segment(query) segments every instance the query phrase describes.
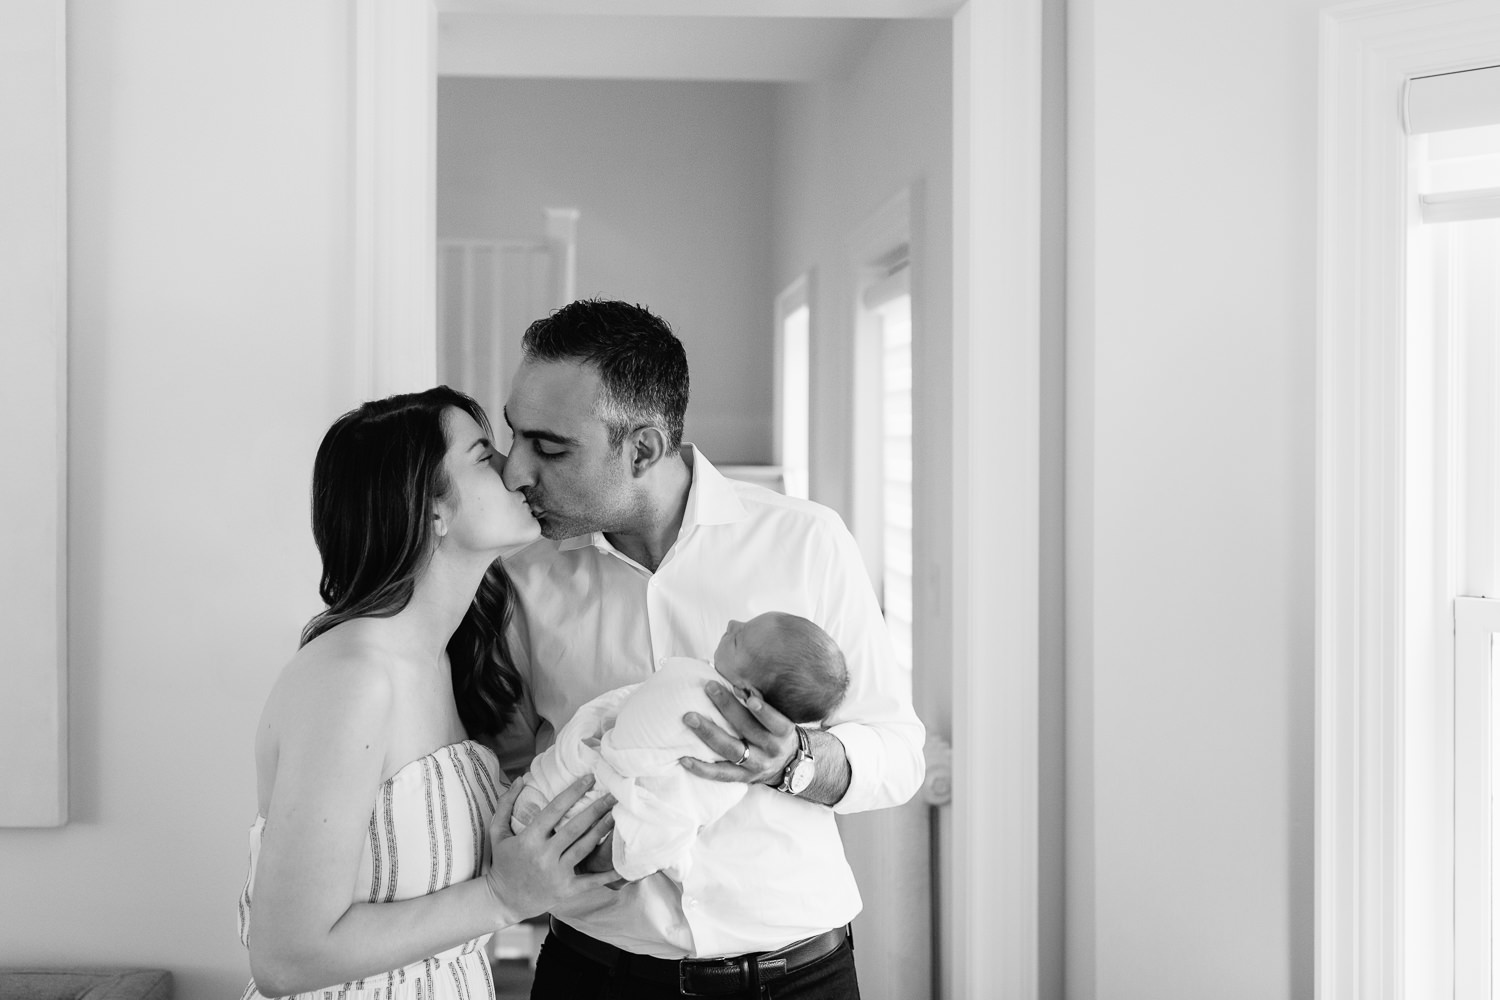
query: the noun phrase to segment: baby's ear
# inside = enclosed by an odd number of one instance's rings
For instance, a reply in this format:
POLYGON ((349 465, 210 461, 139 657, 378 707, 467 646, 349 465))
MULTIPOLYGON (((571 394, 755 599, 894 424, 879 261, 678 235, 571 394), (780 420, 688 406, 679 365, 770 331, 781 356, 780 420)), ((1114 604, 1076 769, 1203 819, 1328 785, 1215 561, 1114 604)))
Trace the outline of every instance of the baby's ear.
POLYGON ((764 699, 756 688, 748 684, 737 689, 737 694, 742 702, 748 700, 752 697, 756 697, 763 701, 764 699))

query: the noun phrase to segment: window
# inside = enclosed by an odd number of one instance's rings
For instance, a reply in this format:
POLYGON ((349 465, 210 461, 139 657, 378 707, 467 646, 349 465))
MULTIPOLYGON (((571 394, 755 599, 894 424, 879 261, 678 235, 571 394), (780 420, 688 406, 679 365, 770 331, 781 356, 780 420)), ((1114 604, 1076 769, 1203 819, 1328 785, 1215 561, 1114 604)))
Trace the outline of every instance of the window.
POLYGON ((857 311, 856 378, 856 474, 859 535, 872 571, 899 661, 909 669, 913 660, 912 343, 912 305, 907 243, 902 243, 864 267, 857 311))
MULTIPOLYGON (((1417 349, 1411 353, 1415 392, 1431 393, 1435 419, 1425 438, 1431 443, 1432 494, 1444 510, 1432 514, 1433 534, 1447 539, 1446 570, 1427 584, 1448 603, 1453 629, 1450 645, 1436 653, 1448 660, 1452 679, 1452 884, 1454 996, 1460 1000, 1491 1000, 1500 996, 1494 970, 1494 933, 1499 930, 1494 801, 1500 769, 1495 767, 1495 695, 1495 635, 1500 632, 1500 462, 1500 184, 1500 124, 1479 126, 1460 120, 1465 127, 1413 134, 1411 141, 1411 180, 1419 221, 1410 241, 1412 318, 1409 328, 1417 349)), ((1420 100, 1420 81, 1414 81, 1413 130, 1425 128, 1423 114, 1455 104, 1420 100)), ((1452 92, 1452 79, 1470 74, 1448 74, 1438 82, 1452 92)))
POLYGON ((912 657, 913 585, 912 532, 912 343, 911 296, 904 288, 907 271, 902 267, 898 291, 873 306, 881 360, 880 407, 881 508, 882 546, 880 591, 883 608, 901 664, 910 668, 912 657))
POLYGON ((775 359, 775 462, 781 467, 783 488, 786 495, 809 498, 809 462, 811 427, 810 402, 810 355, 811 313, 809 294, 811 279, 806 274, 794 282, 776 298, 775 359))

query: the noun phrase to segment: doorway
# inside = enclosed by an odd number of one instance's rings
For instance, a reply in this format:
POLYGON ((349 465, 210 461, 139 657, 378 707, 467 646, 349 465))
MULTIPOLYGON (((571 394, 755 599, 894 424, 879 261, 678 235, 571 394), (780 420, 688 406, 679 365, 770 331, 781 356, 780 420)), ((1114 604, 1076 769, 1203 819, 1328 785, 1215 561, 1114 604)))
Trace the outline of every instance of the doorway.
MULTIPOLYGON (((1043 831, 1041 797, 1062 769, 1042 743, 1041 669, 1043 617, 1061 614, 1042 607, 1041 510, 1045 491, 1061 489, 1043 481, 1042 406, 1046 388, 1042 354, 1042 106, 1043 22, 1041 0, 1002 0, 964 5, 891 2, 879 11, 894 18, 938 18, 952 33, 951 339, 942 378, 948 403, 942 434, 931 445, 950 455, 951 485, 946 497, 952 537, 965 539, 938 558, 936 587, 951 616, 947 626, 952 676, 941 697, 949 725, 934 724, 933 709, 920 705, 930 730, 953 738, 952 812, 938 834, 951 870, 964 873, 942 900, 941 996, 1037 997, 1048 969, 1060 964, 1061 934, 1043 930, 1041 895, 1060 896, 1061 884, 1040 885, 1040 841, 1061 842, 1060 828, 1043 831)), ((358 119, 373 137, 359 148, 373 151, 366 197, 355 206, 362 244, 358 340, 365 345, 371 394, 434 380, 436 350, 433 326, 394 318, 434 315, 431 271, 419 276, 391 261, 416 261, 410 241, 426 239, 422 257, 433 260, 435 233, 378 221, 432 203, 432 43, 439 33, 438 12, 419 0, 359 4, 358 119)), ((608 14, 626 21, 697 13, 692 4, 667 2, 607 3, 578 1, 554 6, 573 18, 608 14)), ((730 2, 702 20, 732 16, 762 27, 793 8, 730 2)), ((524 15, 534 4, 456 1, 439 5, 444 14, 524 15)), ((829 0, 794 5, 797 15, 844 19, 854 4, 829 0)))

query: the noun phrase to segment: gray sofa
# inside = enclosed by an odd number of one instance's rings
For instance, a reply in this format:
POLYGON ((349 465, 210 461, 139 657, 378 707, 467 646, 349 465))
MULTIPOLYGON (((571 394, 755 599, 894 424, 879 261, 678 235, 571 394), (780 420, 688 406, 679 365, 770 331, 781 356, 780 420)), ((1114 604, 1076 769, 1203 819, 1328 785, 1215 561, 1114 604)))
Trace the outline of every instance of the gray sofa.
POLYGON ((164 970, 21 968, 0 967, 0 1000, 173 1000, 173 983, 171 973, 164 970))

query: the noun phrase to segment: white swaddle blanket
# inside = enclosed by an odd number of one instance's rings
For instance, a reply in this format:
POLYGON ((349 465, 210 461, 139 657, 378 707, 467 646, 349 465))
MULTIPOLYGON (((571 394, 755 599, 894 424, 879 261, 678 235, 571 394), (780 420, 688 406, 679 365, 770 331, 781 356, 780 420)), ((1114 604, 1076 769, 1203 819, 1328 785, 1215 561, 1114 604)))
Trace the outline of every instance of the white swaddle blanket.
POLYGON ((585 704, 560 731, 555 744, 534 759, 513 812, 512 829, 522 831, 551 799, 584 773, 594 773, 597 783, 569 815, 607 791, 616 798, 613 864, 621 876, 634 881, 660 870, 681 884, 693 865, 691 849, 701 831, 743 799, 750 787, 740 782, 718 782, 694 776, 678 763, 683 756, 706 759, 712 752, 681 720, 691 710, 728 729, 725 719, 707 696, 705 685, 712 681, 727 683, 708 661, 682 657, 668 658, 650 680, 609 691, 585 704))

